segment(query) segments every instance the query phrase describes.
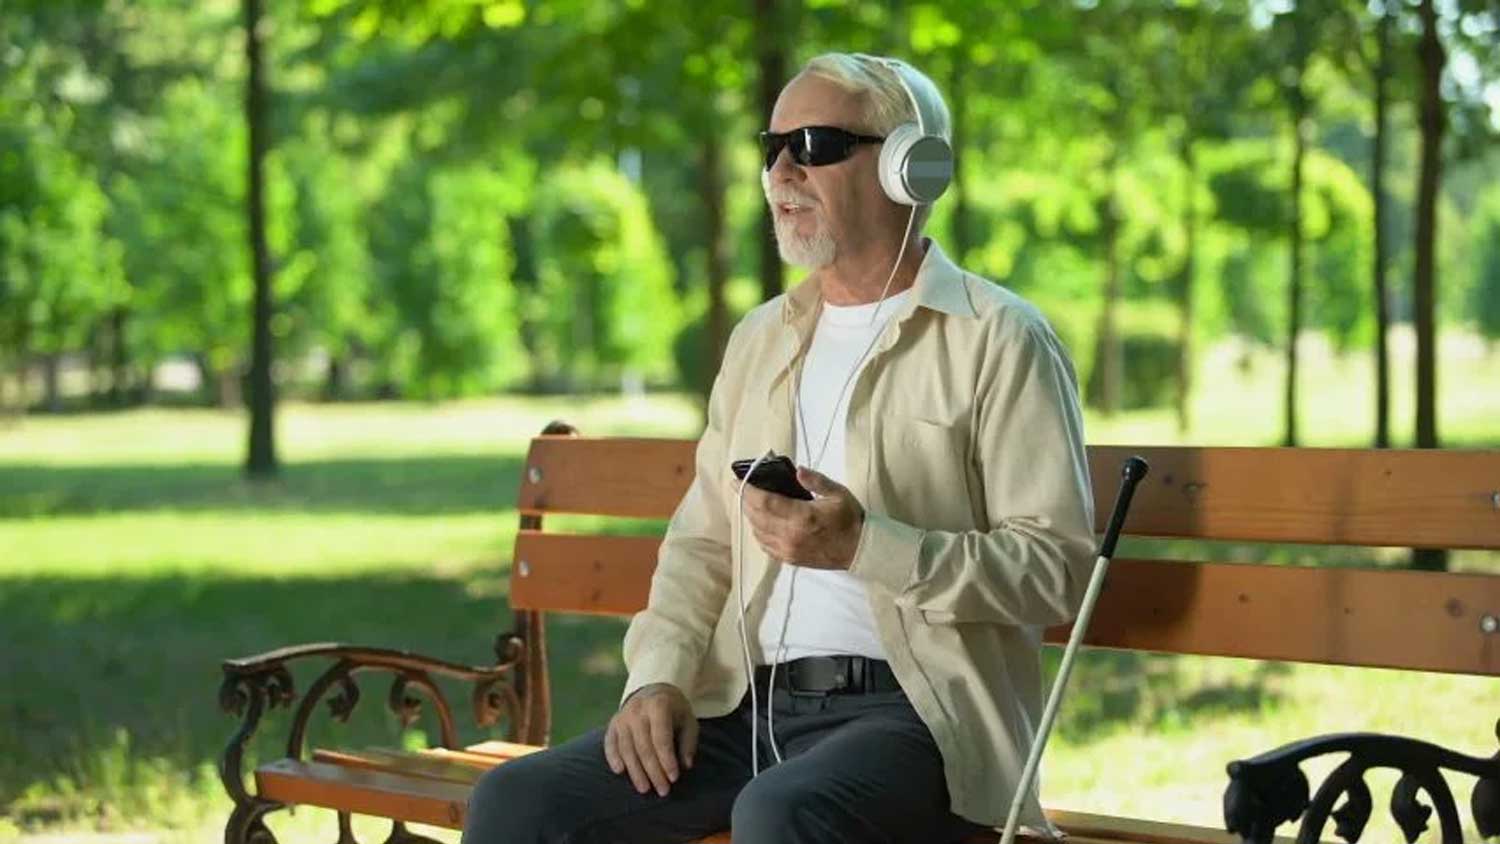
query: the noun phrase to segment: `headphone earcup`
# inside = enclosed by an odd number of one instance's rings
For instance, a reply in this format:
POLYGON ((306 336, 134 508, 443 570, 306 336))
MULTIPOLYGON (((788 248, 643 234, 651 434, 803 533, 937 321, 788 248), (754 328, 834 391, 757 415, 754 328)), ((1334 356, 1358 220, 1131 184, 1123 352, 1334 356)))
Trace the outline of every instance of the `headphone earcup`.
POLYGON ((942 137, 934 135, 922 135, 916 123, 904 123, 889 133, 881 149, 879 164, 879 176, 884 192, 896 203, 906 205, 922 205, 934 203, 945 191, 952 179, 953 167, 953 155, 950 146, 942 137))
POLYGON ((921 137, 920 131, 915 123, 908 122, 900 125, 888 133, 884 142, 881 146, 878 166, 880 182, 887 196, 894 202, 904 205, 917 205, 918 201, 907 189, 903 171, 904 163, 911 148, 921 137))

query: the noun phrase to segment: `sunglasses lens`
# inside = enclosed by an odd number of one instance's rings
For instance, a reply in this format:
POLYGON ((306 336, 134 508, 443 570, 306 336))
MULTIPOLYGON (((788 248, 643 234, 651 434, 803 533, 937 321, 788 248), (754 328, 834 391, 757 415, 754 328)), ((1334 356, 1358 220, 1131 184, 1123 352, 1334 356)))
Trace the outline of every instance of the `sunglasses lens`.
POLYGON ((846 131, 832 127, 820 126, 811 126, 792 130, 786 133, 761 132, 760 138, 765 158, 765 167, 768 171, 773 167, 783 147, 787 148, 793 161, 802 166, 820 166, 832 164, 845 160, 852 154, 857 142, 854 136, 846 131))
POLYGON ((807 127, 796 133, 799 140, 801 149, 796 151, 797 161, 805 166, 821 166, 839 160, 834 150, 835 144, 829 136, 829 132, 821 127, 807 127))
POLYGON ((759 137, 764 157, 764 165, 766 170, 770 170, 774 165, 775 161, 786 142, 786 135, 767 132, 760 132, 759 137))

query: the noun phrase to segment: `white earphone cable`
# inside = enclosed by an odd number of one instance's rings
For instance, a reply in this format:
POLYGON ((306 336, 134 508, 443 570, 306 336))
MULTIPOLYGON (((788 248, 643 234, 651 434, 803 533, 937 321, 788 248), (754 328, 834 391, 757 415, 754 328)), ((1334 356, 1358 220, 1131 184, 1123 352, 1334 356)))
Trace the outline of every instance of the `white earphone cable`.
POLYGON ((739 614, 739 623, 744 661, 752 704, 752 776, 758 776, 758 697, 753 675, 753 665, 748 643, 746 615, 747 611, 744 594, 743 551, 743 524, 744 520, 743 505, 745 487, 756 468, 771 454, 769 450, 754 460, 738 487, 738 517, 736 521, 736 537, 734 543, 736 566, 734 576, 739 614))
MULTIPOLYGON (((831 439, 831 434, 839 419, 838 409, 846 393, 883 331, 876 331, 851 368, 834 402, 828 426, 815 457, 808 436, 808 431, 800 400, 803 365, 797 365, 793 403, 803 444, 803 452, 810 458, 809 467, 819 471, 831 439)), ((774 731, 774 707, 770 703, 777 668, 786 651, 785 641, 795 592, 795 585, 800 566, 793 566, 788 587, 788 595, 768 683, 768 739, 777 762, 782 762, 774 731)), ((901 264, 913 227, 917 207, 913 205, 897 256, 877 303, 871 314, 870 325, 875 325, 891 284, 901 264)))
MULTIPOLYGON (((883 331, 874 331, 870 340, 853 365, 834 401, 829 423, 815 456, 813 452, 800 400, 805 355, 796 365, 795 378, 788 381, 804 454, 810 459, 808 466, 819 471, 839 417, 838 410, 849 388, 883 331)), ((746 614, 743 591, 743 574, 740 536, 742 536, 744 487, 754 470, 771 452, 756 459, 740 484, 736 547, 740 631, 752 704, 752 777, 758 776, 758 701, 748 640, 746 614)), ((767 693, 768 740, 777 764, 784 760, 775 739, 773 698, 776 670, 786 652, 786 639, 799 566, 794 565, 788 585, 788 594, 776 648, 771 660, 767 693)), ((876 324, 891 284, 900 267, 913 231, 918 205, 913 204, 895 260, 870 319, 871 327, 876 324)), ((892 70, 911 101, 919 133, 926 136, 925 122, 915 94, 897 62, 888 60, 879 60, 892 70)))

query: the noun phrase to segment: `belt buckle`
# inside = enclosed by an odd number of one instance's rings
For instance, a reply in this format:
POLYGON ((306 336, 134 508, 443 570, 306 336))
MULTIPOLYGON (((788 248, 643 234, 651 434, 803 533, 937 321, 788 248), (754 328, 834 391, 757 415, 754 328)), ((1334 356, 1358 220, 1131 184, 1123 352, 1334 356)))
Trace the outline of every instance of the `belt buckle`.
POLYGON ((788 665, 787 676, 787 690, 791 697, 802 698, 823 699, 838 691, 848 688, 849 679, 845 670, 836 658, 809 657, 798 661, 797 668, 788 665), (821 690, 800 688, 794 674, 820 670, 818 669, 832 670, 834 683, 821 690), (831 664, 832 668, 824 668, 831 664))

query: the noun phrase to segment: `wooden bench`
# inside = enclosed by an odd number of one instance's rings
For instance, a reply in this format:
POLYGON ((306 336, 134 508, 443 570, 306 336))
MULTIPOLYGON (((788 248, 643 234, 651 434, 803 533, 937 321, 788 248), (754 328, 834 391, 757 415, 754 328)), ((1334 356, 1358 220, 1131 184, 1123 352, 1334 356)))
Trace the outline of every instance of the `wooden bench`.
MULTIPOLYGON (((220 705, 242 719, 221 760, 221 778, 235 806, 226 828, 226 842, 273 840, 262 819, 275 809, 300 804, 336 809, 342 841, 348 841, 351 813, 393 819, 393 841, 424 841, 405 822, 462 828, 469 789, 483 771, 548 743, 551 709, 545 620, 548 613, 627 615, 644 607, 660 537, 544 532, 544 516, 564 513, 665 520, 692 481, 693 441, 580 437, 556 422, 530 445, 518 495, 520 519, 509 586, 515 625, 496 639, 494 663, 474 667, 391 650, 331 644, 292 647, 224 663, 220 705), (355 675, 379 671, 394 677, 387 702, 406 724, 415 720, 423 697, 436 717, 439 746, 419 753, 308 747, 307 722, 321 701, 344 720, 359 698, 355 675), (256 767, 252 795, 242 767, 243 748, 268 708, 295 706, 285 757, 256 767), (468 685, 474 720, 482 727, 502 726, 506 740, 464 744, 438 677, 468 685), (296 662, 331 661, 299 698, 289 668, 296 662)), ((1500 676, 1500 575, 1121 558, 1116 560, 1086 640, 1090 647, 1500 676)), ((1140 453, 1153 467, 1137 494, 1125 531, 1127 536, 1321 545, 1500 549, 1500 452, 1095 446, 1089 450, 1099 520, 1108 518, 1125 456, 1140 453)), ((1351 751, 1351 756, 1312 797, 1300 840, 1317 841, 1341 795, 1352 804, 1334 817, 1357 839, 1370 803, 1362 778, 1365 767, 1400 767, 1408 778, 1396 789, 1404 824, 1421 813, 1411 786, 1418 784, 1435 803, 1444 841, 1459 841, 1458 816, 1441 771, 1479 776, 1473 811, 1482 834, 1500 833, 1500 760, 1465 756, 1414 740, 1342 734, 1310 740, 1234 763, 1226 795, 1227 822, 1247 840, 1268 841, 1275 822, 1295 820, 1309 804, 1309 784, 1296 764, 1318 754, 1351 751)), ((1078 842, 1234 842, 1239 836, 1214 829, 1048 808, 1049 817, 1078 842)), ((1068 627, 1048 630, 1047 642, 1065 642, 1068 627)), ((1474 711, 1448 714, 1464 719, 1498 714, 1474 711)))

